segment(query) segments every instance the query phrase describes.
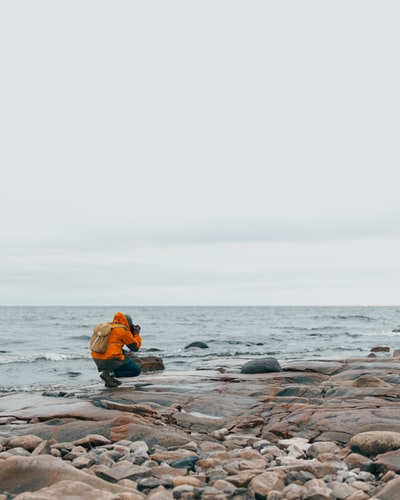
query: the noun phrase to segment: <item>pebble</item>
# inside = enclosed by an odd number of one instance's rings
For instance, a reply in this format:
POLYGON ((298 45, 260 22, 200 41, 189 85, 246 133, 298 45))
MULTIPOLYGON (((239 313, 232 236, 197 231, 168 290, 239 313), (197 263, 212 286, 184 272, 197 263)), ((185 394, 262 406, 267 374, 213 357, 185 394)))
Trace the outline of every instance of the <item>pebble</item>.
MULTIPOLYGON (((56 460, 86 471, 89 477, 101 478, 104 491, 98 498, 104 497, 108 484, 117 484, 126 490, 122 498, 150 498, 154 500, 187 499, 217 499, 250 499, 263 498, 275 500, 283 499, 316 498, 321 500, 346 499, 360 500, 373 497, 380 480, 371 473, 360 468, 354 468, 355 464, 363 465, 366 459, 372 463, 372 459, 348 451, 340 454, 341 448, 334 442, 323 442, 311 443, 307 440, 280 440, 276 445, 264 439, 253 439, 251 445, 242 446, 243 440, 232 437, 229 441, 239 443, 235 447, 211 446, 205 440, 193 451, 182 448, 174 449, 164 449, 159 444, 152 450, 143 440, 108 443, 101 439, 88 438, 72 442, 54 443, 48 448, 49 456, 57 450, 60 454, 56 460), (137 458, 147 460, 152 466, 135 465, 137 458), (293 448, 301 452, 301 459, 293 456, 293 448), (183 468, 173 468, 179 461, 183 464, 183 468), (333 458, 331 462, 320 461, 318 457, 325 459, 333 458), (261 453, 269 448, 270 454, 261 453), (337 459, 341 454, 342 460, 337 459)), ((23 440, 16 436, 6 441, 0 457, 5 461, 16 454, 25 457, 34 456, 33 452, 39 441, 30 436, 23 440), (22 443, 26 448, 15 446, 22 443)), ((390 483, 400 479, 396 473, 388 471, 385 476, 389 490, 390 483)), ((49 491, 64 491, 53 486, 49 491)))

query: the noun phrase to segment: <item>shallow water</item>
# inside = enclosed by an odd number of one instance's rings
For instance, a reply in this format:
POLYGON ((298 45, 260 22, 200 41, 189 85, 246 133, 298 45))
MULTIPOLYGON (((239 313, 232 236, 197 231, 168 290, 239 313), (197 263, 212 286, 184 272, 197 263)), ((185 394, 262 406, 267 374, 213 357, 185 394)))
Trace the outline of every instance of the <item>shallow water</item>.
POLYGON ((88 343, 95 324, 111 320, 117 309, 132 315, 134 322, 142 326, 143 347, 141 351, 143 355, 157 354, 163 358, 167 371, 187 371, 205 368, 216 368, 221 365, 236 368, 250 358, 272 356, 279 360, 324 358, 331 359, 367 355, 373 346, 385 345, 393 349, 400 348, 399 333, 394 331, 400 328, 400 307, 117 307, 0 307, 1 344, 0 349, 0 392, 52 389, 66 390, 82 385, 101 382, 89 352, 88 343), (201 341, 209 345, 208 349, 184 349, 192 341, 201 341))

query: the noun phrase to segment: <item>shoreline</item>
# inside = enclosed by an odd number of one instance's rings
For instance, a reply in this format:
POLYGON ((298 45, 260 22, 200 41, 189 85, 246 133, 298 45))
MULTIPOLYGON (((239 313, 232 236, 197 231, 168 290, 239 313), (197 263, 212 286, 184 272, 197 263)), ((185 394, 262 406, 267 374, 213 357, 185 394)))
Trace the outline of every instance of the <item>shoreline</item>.
MULTIPOLYGON (((283 492, 293 484, 305 489, 318 486, 306 483, 315 479, 319 487, 334 491, 351 487, 351 495, 340 497, 358 500, 365 498, 387 498, 383 496, 368 496, 377 489, 388 487, 390 482, 399 480, 400 464, 400 358, 385 356, 336 360, 316 359, 281 363, 282 370, 268 373, 242 374, 237 368, 221 363, 205 370, 145 373, 135 380, 124 379, 124 384, 116 389, 106 389, 98 384, 80 387, 78 391, 43 395, 31 394, 22 401, 19 393, 0 396, 0 458, 2 466, 25 467, 29 456, 15 458, 15 448, 9 447, 10 439, 35 436, 51 450, 43 455, 64 464, 63 457, 54 457, 51 452, 58 443, 71 443, 71 449, 79 445, 73 444, 95 435, 107 440, 108 444, 91 445, 82 454, 94 461, 97 449, 106 446, 113 448, 143 441, 147 445, 146 474, 137 478, 136 494, 148 497, 163 489, 162 498, 179 498, 173 488, 183 487, 172 480, 174 467, 167 461, 169 480, 156 478, 155 472, 166 460, 158 462, 150 457, 160 449, 169 452, 180 450, 182 460, 188 447, 195 449, 196 461, 184 467, 180 481, 199 496, 192 498, 207 498, 206 491, 211 487, 218 491, 219 498, 235 498, 230 488, 246 490, 247 498, 256 498, 257 485, 266 474, 285 477, 278 492, 283 492), (235 475, 223 460, 235 461, 233 455, 242 453, 251 449, 253 464, 237 461, 235 475), (375 440, 372 449, 353 448, 352 441, 365 433, 373 435, 375 440), (288 482, 296 470, 311 470, 312 478, 288 482), (317 446, 337 450, 309 456, 307 449, 317 446), (217 460, 210 447, 223 448, 228 456, 217 460), (365 486, 357 488, 342 478, 344 472, 365 486), (259 452, 261 444, 267 448, 272 447, 278 455, 259 452), (214 472, 223 481, 221 489, 215 488, 214 472), (242 484, 232 476, 239 475, 246 476, 242 484), (383 433, 392 433, 385 446, 383 433), (324 467, 325 473, 320 477, 319 469, 324 467), (298 449, 295 453, 290 446, 295 444, 298 449)), ((83 467, 85 474, 108 477, 104 471, 98 473, 99 462, 83 467)), ((107 485, 115 483, 108 478, 101 485, 101 490, 110 492, 107 485)), ((109 464, 111 470, 120 467, 120 460, 109 464)), ((12 496, 22 493, 20 487, 14 486, 12 496)), ((134 453, 131 465, 136 465, 134 453)), ((45 487, 57 487, 58 482, 45 487)), ((74 459, 67 464, 74 466, 74 459)), ((36 447, 26 453, 33 453, 36 447)))

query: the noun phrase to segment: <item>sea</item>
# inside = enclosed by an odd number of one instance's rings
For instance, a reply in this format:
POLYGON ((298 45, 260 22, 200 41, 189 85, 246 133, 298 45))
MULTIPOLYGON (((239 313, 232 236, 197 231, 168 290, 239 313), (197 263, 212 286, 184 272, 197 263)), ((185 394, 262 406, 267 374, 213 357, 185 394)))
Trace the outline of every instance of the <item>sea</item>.
POLYGON ((0 306, 0 393, 43 391, 53 390, 72 391, 84 386, 101 387, 103 383, 91 358, 88 344, 95 324, 113 320, 114 312, 121 311, 131 315, 135 324, 140 324, 143 344, 138 354, 142 356, 156 355, 162 358, 165 366, 164 373, 223 368, 229 371, 239 370, 243 363, 254 358, 273 357, 282 362, 296 360, 338 359, 367 356, 373 346, 386 346, 393 350, 400 349, 400 306, 318 307, 255 306, 233 307, 203 306, 168 307, 154 306, 97 306, 75 307, 48 306, 0 306), (191 342, 204 342, 208 348, 187 348, 191 342))

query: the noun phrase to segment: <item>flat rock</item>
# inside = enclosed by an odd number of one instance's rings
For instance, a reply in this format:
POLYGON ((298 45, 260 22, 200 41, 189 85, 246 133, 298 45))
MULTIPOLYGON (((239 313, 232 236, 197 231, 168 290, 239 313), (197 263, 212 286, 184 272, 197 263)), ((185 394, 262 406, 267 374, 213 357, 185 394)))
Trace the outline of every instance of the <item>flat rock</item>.
POLYGON ((342 362, 326 361, 303 361, 301 362, 297 361, 283 364, 283 371, 310 371, 319 373, 327 375, 332 375, 342 370, 344 366, 342 362))
POLYGON ((46 421, 58 419, 76 418, 95 421, 110 420, 111 418, 119 416, 118 412, 112 413, 108 410, 94 406, 90 401, 82 401, 74 399, 66 401, 63 399, 60 400, 52 398, 48 399, 46 398, 29 407, 15 410, 7 413, 17 418, 23 420, 27 420, 36 419, 40 421, 46 421))

